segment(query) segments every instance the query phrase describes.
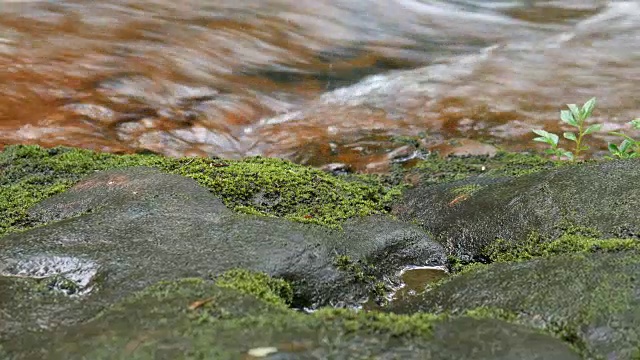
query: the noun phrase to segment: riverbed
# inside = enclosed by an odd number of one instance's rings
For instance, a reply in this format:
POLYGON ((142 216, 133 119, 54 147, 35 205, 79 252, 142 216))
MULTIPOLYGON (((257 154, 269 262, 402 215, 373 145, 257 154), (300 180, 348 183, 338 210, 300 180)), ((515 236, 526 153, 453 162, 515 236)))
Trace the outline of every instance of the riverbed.
POLYGON ((386 167, 376 166, 407 145, 397 137, 419 137, 426 149, 441 149, 456 141, 475 140, 509 150, 541 149, 531 140, 533 127, 560 132, 559 111, 568 103, 581 103, 595 96, 598 102, 593 120, 604 124, 603 131, 595 136, 590 152, 597 155, 613 138, 606 132, 626 128, 625 123, 639 116, 640 60, 640 3, 633 1, 581 0, 540 1, 536 0, 451 0, 447 1, 387 0, 298 0, 193 0, 177 1, 89 0, 9 1, 0 2, 0 145, 26 143, 48 146, 66 145, 119 153, 150 151, 170 156, 216 156, 234 158, 256 155, 274 156, 316 166, 339 162, 360 171, 381 172, 386 167))

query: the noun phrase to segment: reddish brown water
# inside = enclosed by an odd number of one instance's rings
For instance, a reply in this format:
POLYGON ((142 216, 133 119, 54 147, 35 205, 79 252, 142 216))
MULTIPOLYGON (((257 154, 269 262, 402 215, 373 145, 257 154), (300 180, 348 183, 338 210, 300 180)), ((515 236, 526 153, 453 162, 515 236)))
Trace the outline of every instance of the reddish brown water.
MULTIPOLYGON (((169 155, 213 155, 236 158, 256 154, 284 157, 306 164, 347 163, 360 170, 380 171, 390 156, 409 151, 389 137, 425 133, 425 143, 430 147, 445 146, 449 138, 486 140, 510 150, 520 150, 534 146, 530 129, 538 126, 558 131, 558 112, 566 103, 583 102, 593 96, 599 98, 594 120, 606 123, 605 130, 615 130, 640 114, 640 4, 636 1, 578 0, 456 0, 445 1, 391 0, 183 0, 179 1, 87 0, 0 0, 0 144, 28 143, 77 146, 105 151, 128 152, 146 149, 169 155)), ((601 134, 594 150, 601 149, 609 138, 601 134)))

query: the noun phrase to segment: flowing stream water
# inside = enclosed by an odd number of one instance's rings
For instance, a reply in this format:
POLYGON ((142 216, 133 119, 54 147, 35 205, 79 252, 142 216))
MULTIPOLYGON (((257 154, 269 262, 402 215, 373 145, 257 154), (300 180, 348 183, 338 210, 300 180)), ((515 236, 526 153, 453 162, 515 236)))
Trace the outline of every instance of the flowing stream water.
POLYGON ((171 156, 193 155, 238 158, 250 155, 278 156, 313 166, 341 162, 363 171, 384 171, 377 165, 403 149, 394 138, 421 134, 427 147, 439 147, 452 139, 481 140, 512 151, 533 148, 531 128, 560 131, 559 112, 566 103, 581 103, 594 96, 599 100, 593 119, 606 124, 591 148, 597 153, 613 138, 605 132, 625 128, 625 123, 640 115, 640 1, 587 0, 321 0, 144 0, 0 0, 0 144, 35 143, 47 146, 68 145, 113 152, 152 151, 171 156))

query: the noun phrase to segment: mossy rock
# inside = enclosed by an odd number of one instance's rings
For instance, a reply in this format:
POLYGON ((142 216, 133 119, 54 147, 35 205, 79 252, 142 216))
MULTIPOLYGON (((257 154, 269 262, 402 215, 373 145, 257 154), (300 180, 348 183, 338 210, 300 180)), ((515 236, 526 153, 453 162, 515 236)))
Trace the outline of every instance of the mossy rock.
POLYGON ((432 185, 457 181, 473 177, 499 178, 510 177, 516 177, 533 173, 544 170, 549 170, 566 165, 567 163, 548 159, 534 154, 518 153, 512 153, 501 151, 494 156, 483 155, 455 156, 449 156, 442 158, 436 155, 429 156, 408 171, 408 175, 418 179, 421 187, 432 185))
POLYGON ((624 359, 637 359, 640 354, 640 296, 640 253, 637 249, 605 252, 598 250, 594 252, 578 252, 552 256, 544 256, 526 261, 498 262, 476 268, 442 282, 432 289, 406 303, 394 305, 391 310, 398 313, 411 313, 421 311, 462 315, 480 307, 487 309, 496 317, 543 330, 573 344, 585 358, 624 359))
POLYGON ((483 260, 483 250, 498 239, 519 248, 527 242, 533 232, 546 241, 552 241, 575 229, 588 229, 602 238, 640 238, 640 218, 635 214, 640 206, 640 196, 636 184, 640 182, 640 160, 612 161, 561 166, 512 177, 486 175, 474 176, 452 182, 437 184, 427 181, 407 190, 394 206, 393 213, 403 220, 414 222, 425 229, 453 255, 466 261, 483 260))
POLYGON ((358 312, 351 310, 325 309, 309 315, 286 308, 282 302, 264 301, 278 296, 269 286, 247 292, 197 279, 183 279, 175 281, 158 283, 110 307, 86 323, 43 333, 25 334, 3 345, 5 353, 14 359, 216 359, 253 359, 250 354, 261 349, 268 354, 267 359, 370 359, 374 358, 395 359, 579 359, 578 355, 566 344, 550 336, 499 320, 466 317, 454 318, 426 314, 402 315, 358 312), (260 299, 248 293, 268 294, 260 299))
POLYGON ((168 173, 177 174, 192 178, 221 198, 228 207, 239 212, 281 217, 307 223, 314 223, 337 228, 347 218, 385 213, 392 199, 400 193, 399 187, 386 186, 377 177, 352 175, 347 179, 334 176, 313 168, 296 165, 286 160, 255 157, 240 161, 198 158, 170 158, 153 155, 117 155, 63 147, 47 149, 37 146, 16 145, 6 147, 0 154, 0 235, 38 225, 28 217, 27 210, 38 202, 68 189, 84 177, 101 170, 137 166, 153 167, 168 173))
POLYGON ((444 265, 444 250, 417 227, 380 215, 353 218, 342 223, 342 229, 293 221, 281 218, 243 214, 231 210, 207 188, 190 178, 149 167, 128 167, 102 171, 82 179, 66 191, 41 201, 26 211, 26 218, 39 226, 4 236, 0 241, 0 276, 32 280, 35 288, 42 281, 52 282, 51 291, 79 294, 76 298, 43 297, 23 304, 13 298, 16 286, 29 286, 22 283, 0 282, 0 323, 13 325, 0 328, 0 336, 5 332, 14 333, 67 323, 84 321, 98 309, 158 281, 189 277, 215 277, 230 269, 242 268, 289 280, 294 286, 292 301, 296 306, 313 308, 330 303, 356 306, 369 298, 384 298, 385 281, 396 278, 403 266, 418 264, 444 265), (348 269, 339 268, 335 260, 340 256, 348 256, 354 265, 348 269), (44 322, 39 311, 31 311, 31 306, 49 310, 44 322))

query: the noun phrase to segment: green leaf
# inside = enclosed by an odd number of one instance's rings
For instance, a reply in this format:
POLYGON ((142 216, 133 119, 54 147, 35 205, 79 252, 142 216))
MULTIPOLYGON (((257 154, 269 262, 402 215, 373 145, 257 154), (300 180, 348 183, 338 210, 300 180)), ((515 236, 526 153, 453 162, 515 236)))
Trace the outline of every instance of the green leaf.
POLYGON ((608 145, 608 149, 610 152, 610 153, 614 154, 620 151, 617 145, 612 143, 609 143, 608 145))
POLYGON ((549 155, 553 155, 557 153, 556 152, 554 149, 545 149, 544 153, 549 155))
POLYGON ((563 137, 567 139, 571 140, 575 142, 577 141, 576 135, 572 132, 564 132, 563 137))
POLYGON ((544 142, 549 144, 555 147, 558 144, 559 138, 558 136, 552 133, 542 130, 534 129, 536 130, 531 130, 535 133, 541 136, 532 140, 542 142, 544 142))
POLYGON ((564 122, 573 126, 578 126, 576 119, 577 119, 570 111, 566 110, 562 110, 561 113, 561 120, 564 122))
POLYGON ((585 119, 591 116, 591 115, 596 103, 596 99, 597 98, 593 97, 584 104, 581 110, 582 119, 585 119))
POLYGON ((574 104, 567 104, 567 105, 571 112, 573 116, 576 121, 580 120, 584 120, 583 119, 581 116, 581 112, 579 108, 574 104))
POLYGON ((590 134, 594 132, 600 131, 601 127, 602 129, 602 124, 593 124, 589 126, 584 132, 585 136, 586 134, 590 134))
POLYGON ((636 129, 640 129, 640 118, 636 118, 638 119, 635 119, 628 123, 630 124, 636 129))
POLYGON ((619 150, 620 149, 621 152, 625 152, 625 153, 629 150, 632 145, 632 142, 626 139, 621 143, 619 150))
POLYGON ((532 132, 543 137, 547 137, 550 133, 544 130, 538 129, 533 129, 532 132))
POLYGON ((562 154, 570 160, 573 161, 574 159, 574 155, 573 153, 569 151, 566 151, 562 154))
POLYGON ((534 138, 533 141, 542 142, 546 144, 553 145, 553 142, 552 144, 551 139, 543 138, 544 137, 540 137, 538 138, 534 138))

